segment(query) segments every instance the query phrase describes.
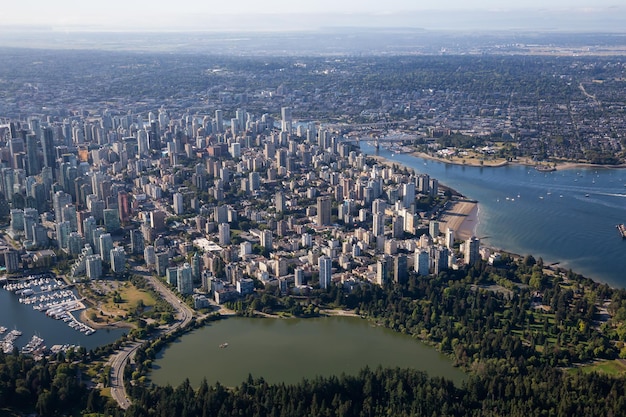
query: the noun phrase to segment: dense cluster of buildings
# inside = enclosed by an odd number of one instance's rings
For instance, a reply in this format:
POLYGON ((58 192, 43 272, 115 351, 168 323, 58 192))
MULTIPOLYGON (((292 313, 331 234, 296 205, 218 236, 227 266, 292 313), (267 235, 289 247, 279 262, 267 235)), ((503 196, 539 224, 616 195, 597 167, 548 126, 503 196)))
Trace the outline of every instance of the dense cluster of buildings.
POLYGON ((51 257, 69 259, 72 279, 97 279, 106 274, 124 274, 129 256, 145 263, 182 294, 192 294, 196 288, 210 293, 220 303, 255 291, 255 282, 278 286, 281 291, 307 291, 313 286, 342 285, 348 289, 366 283, 406 282, 411 268, 422 276, 478 261, 479 241, 474 238, 463 244, 463 256, 452 230, 439 230, 438 221, 430 216, 435 207, 423 207, 419 200, 439 201, 443 195, 436 179, 373 162, 347 141, 316 124, 295 122, 289 107, 284 107, 278 122, 268 115, 258 117, 239 108, 229 120, 221 110, 202 116, 175 116, 163 108, 145 115, 113 114, 107 111, 92 117, 76 116, 59 121, 34 117, 0 127, 0 135, 6 145, 0 149, 0 190, 10 223, 7 234, 22 247, 3 250, 6 270, 16 272, 18 262, 27 267, 47 253, 51 257))
MULTIPOLYGON (((461 133, 474 139, 478 147, 493 141, 504 141, 511 145, 506 156, 545 159, 594 160, 598 163, 612 163, 607 156, 623 160, 624 100, 626 93, 622 80, 625 64, 610 57, 544 56, 507 57, 486 55, 444 56, 355 56, 328 59, 324 56, 296 57, 275 56, 219 59, 205 54, 87 54, 65 51, 36 57, 37 66, 29 52, 14 51, 0 66, 0 74, 5 86, 0 93, 0 116, 15 120, 30 114, 52 115, 64 137, 84 141, 108 142, 114 122, 126 129, 136 122, 136 115, 143 115, 143 123, 148 123, 147 114, 152 111, 159 128, 168 112, 175 112, 180 118, 207 114, 207 108, 225 110, 211 115, 211 123, 238 134, 244 131, 245 114, 236 114, 237 107, 261 114, 266 112, 280 118, 277 128, 291 130, 298 128, 298 123, 282 125, 282 121, 294 117, 331 121, 338 125, 400 125, 423 137, 444 137, 461 133), (84 126, 74 126, 73 119, 77 116, 101 116, 104 123, 86 122, 84 126), (281 114, 281 106, 289 107, 288 114, 281 114), (110 115, 102 114, 102 108, 110 108, 110 115), (157 110, 164 104, 167 112, 157 110), (133 116, 126 114, 132 108, 133 116)), ((153 128, 147 128, 136 138, 142 148, 158 139, 153 128)), ((43 165, 54 156, 47 147, 40 160, 23 161, 31 165, 43 165)), ((25 148, 34 144, 23 139, 25 148)))

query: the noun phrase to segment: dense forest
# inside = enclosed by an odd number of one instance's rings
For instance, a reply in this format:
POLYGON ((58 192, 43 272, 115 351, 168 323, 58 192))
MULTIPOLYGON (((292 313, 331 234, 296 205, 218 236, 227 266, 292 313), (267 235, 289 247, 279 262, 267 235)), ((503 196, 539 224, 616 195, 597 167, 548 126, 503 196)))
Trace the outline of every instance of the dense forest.
POLYGON ((16 416, 25 413, 35 413, 41 416, 79 415, 88 412, 99 412, 106 408, 117 409, 117 404, 108 398, 101 395, 101 391, 94 384, 100 382, 106 385, 108 378, 108 368, 103 362, 128 339, 124 336, 112 344, 88 351, 82 347, 73 348, 51 355, 37 362, 31 355, 23 354, 16 348, 9 355, 0 350, 0 416, 16 416))
POLYGON ((268 384, 262 379, 249 378, 237 387, 228 388, 218 384, 210 387, 205 381, 195 390, 187 381, 177 387, 133 387, 134 404, 126 411, 118 409, 115 404, 101 397, 98 390, 88 390, 81 380, 78 366, 62 362, 47 362, 37 363, 22 355, 0 355, 0 400, 3 408, 14 407, 33 411, 42 416, 72 415, 129 417, 172 416, 456 416, 523 416, 527 415, 548 416, 619 416, 626 407, 626 387, 624 379, 577 371, 568 373, 549 366, 535 367, 522 364, 513 368, 505 362, 488 364, 480 368, 460 387, 442 378, 430 378, 422 372, 404 369, 365 369, 355 376, 342 376, 305 380, 296 385, 268 384))
POLYGON ((0 350, 0 416, 3 409, 33 410, 38 414, 44 416, 62 415, 87 409, 95 410, 99 405, 98 399, 100 394, 98 390, 88 390, 83 380, 81 367, 73 360, 79 358, 74 356, 73 351, 67 358, 62 353, 53 358, 37 362, 32 357, 20 354, 16 350, 11 354, 5 354, 0 350))
POLYGON ((506 365, 485 367, 460 388, 441 378, 429 378, 422 372, 403 369, 365 369, 355 376, 320 378, 310 381, 306 380, 296 385, 268 384, 261 379, 249 379, 233 389, 228 389, 220 385, 210 386, 203 382, 196 391, 186 382, 176 388, 166 387, 138 388, 135 393, 137 400, 126 412, 125 416, 149 417, 154 416, 286 416, 495 416, 570 416, 574 415, 597 416, 623 415, 626 405, 626 387, 623 379, 616 379, 596 374, 566 373, 551 367, 525 367, 510 368, 506 365))

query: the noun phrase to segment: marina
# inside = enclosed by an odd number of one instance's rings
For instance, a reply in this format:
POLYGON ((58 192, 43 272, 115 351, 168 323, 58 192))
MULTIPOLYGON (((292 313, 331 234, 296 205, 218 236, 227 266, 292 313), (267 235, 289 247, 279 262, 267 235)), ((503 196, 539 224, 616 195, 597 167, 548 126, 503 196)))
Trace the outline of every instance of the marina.
POLYGON ((12 292, 19 297, 18 300, 21 304, 30 305, 33 309, 46 314, 48 316, 67 323, 69 327, 88 336, 96 332, 94 329, 81 322, 74 317, 71 312, 84 309, 84 304, 77 297, 73 289, 62 280, 54 277, 50 274, 45 274, 41 275, 33 276, 6 282, 5 290, 12 292))
POLYGON ((44 343, 44 339, 34 334, 31 339, 26 346, 22 347, 21 352, 24 354, 36 354, 41 355, 47 347, 42 343, 44 343))
POLYGON ((18 337, 22 335, 22 332, 16 329, 14 329, 9 332, 3 339, 1 343, 1 347, 3 352, 6 354, 12 353, 14 349, 14 343, 18 337))
MULTIPOLYGON (((88 335, 69 326, 70 321, 64 321, 63 318, 55 319, 45 313, 35 309, 30 305, 19 302, 19 297, 0 286, 0 325, 7 328, 5 335, 10 329, 18 329, 24 334, 14 342, 15 347, 19 350, 27 344, 33 335, 37 335, 45 340, 45 344, 51 352, 53 346, 81 346, 88 350, 109 344, 120 338, 129 330, 122 328, 107 328, 99 329, 94 333, 88 335)), ((78 318, 78 311, 68 313, 78 318)), ((2 341, 4 334, 0 334, 0 341, 2 341)), ((15 280, 10 280, 10 283, 15 283, 15 280)))

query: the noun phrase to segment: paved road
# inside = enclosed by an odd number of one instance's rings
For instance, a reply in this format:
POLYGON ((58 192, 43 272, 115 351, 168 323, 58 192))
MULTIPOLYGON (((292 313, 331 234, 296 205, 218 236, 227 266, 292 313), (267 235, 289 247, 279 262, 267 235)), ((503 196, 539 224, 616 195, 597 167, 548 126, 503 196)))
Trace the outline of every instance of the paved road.
MULTIPOLYGON (((131 342, 118 352, 110 359, 111 369, 111 393, 112 397, 122 409, 127 409, 131 404, 125 389, 124 382, 124 369, 129 360, 136 352, 140 348, 144 341, 131 342)), ((162 295, 164 299, 170 303, 176 312, 176 321, 159 332, 158 335, 167 334, 173 332, 179 328, 187 325, 191 320, 193 316, 193 310, 179 299, 170 289, 159 280, 138 267, 136 271, 142 275, 150 282, 154 289, 162 295)))
POLYGON ((114 399, 122 409, 127 409, 131 403, 126 394, 123 381, 123 375, 125 366, 129 359, 137 350, 141 346, 141 342, 133 342, 125 347, 114 356, 112 357, 111 368, 111 377, 110 382, 111 390, 111 394, 114 399))

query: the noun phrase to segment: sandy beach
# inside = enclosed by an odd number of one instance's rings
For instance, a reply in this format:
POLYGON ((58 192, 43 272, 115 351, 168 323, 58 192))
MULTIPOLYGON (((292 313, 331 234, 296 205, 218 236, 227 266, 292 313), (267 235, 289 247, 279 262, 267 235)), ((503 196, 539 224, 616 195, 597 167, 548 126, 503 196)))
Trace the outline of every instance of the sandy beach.
POLYGON ((451 206, 440 216, 440 230, 443 234, 449 228, 455 231, 455 237, 459 240, 467 240, 475 234, 479 219, 478 218, 479 207, 477 201, 467 200, 458 200, 451 203, 451 206))
MULTIPOLYGON (((466 199, 461 199, 452 201, 449 208, 440 216, 440 229, 444 234, 448 227, 455 231, 455 238, 461 240, 466 240, 475 235, 479 220, 479 209, 478 202, 466 199)), ((380 163, 388 166, 397 165, 401 165, 377 155, 367 155, 380 163)), ((420 154, 413 154, 416 156, 423 156, 420 154)))

